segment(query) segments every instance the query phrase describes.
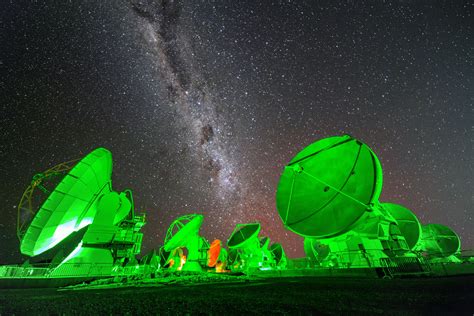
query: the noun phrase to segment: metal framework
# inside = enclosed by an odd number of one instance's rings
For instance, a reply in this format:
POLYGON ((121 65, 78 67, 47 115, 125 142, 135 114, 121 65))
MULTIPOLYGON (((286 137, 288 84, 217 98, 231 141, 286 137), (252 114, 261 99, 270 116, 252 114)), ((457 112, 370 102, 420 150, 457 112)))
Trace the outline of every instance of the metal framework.
POLYGON ((183 227, 197 216, 196 214, 188 214, 180 217, 174 220, 170 225, 166 233, 166 234, 164 242, 165 245, 173 238, 175 234, 183 228, 183 227))
POLYGON ((37 188, 41 190, 44 193, 49 195, 49 193, 43 185, 43 181, 52 178, 56 176, 60 176, 64 175, 72 169, 82 158, 78 158, 73 160, 61 163, 45 171, 45 172, 34 175, 30 185, 26 189, 23 194, 17 207, 17 236, 19 239, 21 241, 30 223, 28 220, 22 221, 22 211, 26 211, 30 214, 32 219, 38 210, 33 208, 37 208, 33 204, 33 194, 37 188))

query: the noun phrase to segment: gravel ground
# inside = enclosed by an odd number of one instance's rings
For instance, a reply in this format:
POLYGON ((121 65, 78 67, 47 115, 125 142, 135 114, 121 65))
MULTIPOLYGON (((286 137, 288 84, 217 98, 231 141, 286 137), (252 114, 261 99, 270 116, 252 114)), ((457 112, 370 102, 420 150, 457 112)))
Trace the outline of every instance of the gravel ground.
POLYGON ((215 283, 209 284, 175 283, 156 286, 127 287, 112 289, 71 290, 61 291, 50 289, 20 290, 0 290, 0 315, 70 315, 103 315, 168 314, 172 315, 193 314, 230 315, 235 314, 297 314, 301 315, 336 314, 433 315, 474 315, 474 275, 461 277, 438 278, 398 279, 392 280, 307 277, 303 278, 287 278, 215 283))

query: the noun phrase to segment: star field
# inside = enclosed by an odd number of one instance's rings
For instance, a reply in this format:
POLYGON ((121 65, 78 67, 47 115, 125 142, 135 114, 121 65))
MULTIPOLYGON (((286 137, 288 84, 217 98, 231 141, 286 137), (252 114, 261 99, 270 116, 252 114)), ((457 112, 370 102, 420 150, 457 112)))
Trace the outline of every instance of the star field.
POLYGON ((332 1, 315 3, 310 1, 165 1, 140 0, 105 1, 45 1, 41 2, 9 1, 0 15, 0 101, 0 199, 2 203, 0 226, 1 262, 16 262, 19 258, 16 234, 16 205, 33 175, 58 163, 80 157, 100 146, 110 149, 114 159, 113 184, 116 191, 132 187, 137 209, 146 212, 144 251, 160 246, 168 226, 174 218, 187 213, 201 212, 205 215, 202 236, 226 240, 237 223, 260 220, 263 234, 282 243, 289 256, 303 256, 302 239, 283 228, 275 208, 275 193, 282 168, 297 152, 320 138, 348 133, 369 145, 380 159, 385 174, 381 201, 403 204, 417 214, 422 223, 440 223, 450 226, 460 235, 463 249, 473 249, 473 233, 473 78, 472 3, 460 1, 446 2, 388 2, 332 1))

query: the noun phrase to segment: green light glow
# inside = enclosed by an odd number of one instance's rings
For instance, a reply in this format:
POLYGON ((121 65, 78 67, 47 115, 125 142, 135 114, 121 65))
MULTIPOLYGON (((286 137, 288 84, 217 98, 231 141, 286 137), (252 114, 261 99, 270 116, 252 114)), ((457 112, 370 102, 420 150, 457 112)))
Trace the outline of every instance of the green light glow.
POLYGON ((199 232, 205 216, 198 214, 183 215, 172 222, 166 234, 163 247, 153 251, 138 261, 143 235, 140 230, 145 223, 145 215, 135 215, 132 191, 128 189, 120 193, 113 191, 111 184, 112 158, 108 150, 101 148, 95 150, 75 164, 64 163, 34 177, 33 184, 23 193, 22 202, 27 203, 36 187, 44 193, 50 188, 43 182, 57 174, 64 175, 60 182, 34 214, 34 218, 25 230, 24 222, 18 225, 21 252, 31 257, 32 262, 48 262, 48 267, 17 267, 0 269, 1 274, 12 273, 21 277, 65 278, 86 277, 146 277, 165 271, 174 273, 211 271, 220 272, 243 272, 248 275, 286 272, 290 275, 297 270, 310 268, 315 271, 362 268, 377 269, 390 277, 407 267, 415 267, 416 272, 424 272, 421 263, 459 263, 460 239, 449 227, 435 224, 421 225, 414 213, 401 205, 379 202, 382 186, 382 170, 379 160, 368 146, 348 135, 320 140, 310 145, 297 154, 284 169, 277 189, 276 202, 278 213, 286 228, 304 237, 304 249, 306 256, 298 267, 298 259, 288 259, 280 243, 270 244, 270 238, 259 236, 261 225, 257 222, 237 225, 227 241, 228 253, 219 239, 210 244, 199 232))
POLYGON ((380 164, 376 156, 367 146, 348 136, 326 138, 309 146, 295 156, 285 168, 282 174, 278 185, 276 199, 278 212, 286 228, 302 236, 314 238, 326 238, 339 235, 349 230, 378 199, 381 192, 382 180, 382 172, 380 164))
POLYGON ((79 226, 84 227, 82 221, 86 218, 86 223, 95 216, 96 210, 95 200, 99 194, 104 188, 108 190, 112 169, 112 162, 111 153, 103 147, 95 150, 78 162, 61 181, 47 199, 37 212, 32 222, 29 226, 21 240, 20 250, 23 254, 31 256, 36 256, 52 248, 60 242, 60 237, 66 237, 77 230, 75 225, 64 223, 80 223, 79 226), (55 236, 58 226, 62 226, 55 238, 55 236))

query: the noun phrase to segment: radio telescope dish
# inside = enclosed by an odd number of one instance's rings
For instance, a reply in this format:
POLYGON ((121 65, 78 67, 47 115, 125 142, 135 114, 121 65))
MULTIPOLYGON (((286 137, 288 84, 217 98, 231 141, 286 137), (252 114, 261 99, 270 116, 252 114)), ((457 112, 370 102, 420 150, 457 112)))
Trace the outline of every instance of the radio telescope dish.
POLYGON ((140 265, 147 267, 150 273, 154 273, 157 269, 161 267, 160 264, 160 259, 161 259, 158 252, 154 249, 148 253, 140 259, 140 265))
POLYGON ((258 235, 260 231, 261 227, 259 223, 249 223, 247 224, 239 224, 234 231, 228 240, 227 245, 229 249, 238 248, 258 247, 259 245, 258 235))
POLYGON ((368 146, 349 136, 345 136, 325 138, 310 145, 297 154, 285 167, 279 182, 276 195, 277 210, 285 226, 292 231, 304 237, 323 238, 338 236, 349 230, 360 219, 373 203, 377 202, 382 189, 382 170, 379 160, 368 146))
POLYGON ((285 260, 286 260, 286 256, 282 246, 280 243, 273 243, 270 247, 270 252, 272 253, 276 266, 282 266, 285 260))
POLYGON ((158 253, 158 255, 160 259, 160 266, 165 268, 168 267, 169 263, 170 258, 171 260, 171 252, 167 251, 164 250, 164 247, 160 247, 158 253))
POLYGON ((260 248, 263 249, 268 249, 269 243, 270 243, 270 239, 266 236, 260 238, 260 248))
POLYGON ((200 261, 206 260, 202 256, 207 253, 207 249, 204 252, 204 248, 209 248, 207 241, 199 235, 200 228, 203 222, 204 216, 199 214, 191 214, 182 216, 172 222, 167 232, 163 249, 166 252, 171 252, 177 248, 186 248, 188 251, 186 262, 183 267, 183 270, 201 271, 202 269, 200 261))
POLYGON ((240 255, 237 249, 233 248, 235 249, 229 249, 228 254, 227 263, 230 265, 232 265, 239 262, 240 258, 240 255))
POLYGON ((172 222, 167 232, 165 240, 164 249, 167 253, 179 247, 186 247, 187 243, 188 243, 190 238, 194 238, 198 234, 204 218, 204 215, 194 214, 182 216, 172 222))
POLYGON ((413 250, 420 240, 422 232, 422 228, 420 223, 417 217, 408 209, 400 205, 391 203, 382 203, 381 205, 397 222, 401 233, 405 239, 407 243, 410 250, 413 250))
MULTIPOLYGON (((98 148, 76 163, 63 178, 34 215, 34 217, 25 230, 19 224, 20 249, 23 254, 30 256, 36 256, 52 248, 69 235, 87 226, 93 222, 97 207, 96 202, 99 196, 112 192, 110 180, 112 171, 112 162, 111 153, 103 148, 98 148)), ((126 204, 127 198, 122 202, 126 204)))
POLYGON ((329 254, 330 250, 328 246, 321 243, 317 240, 310 238, 305 238, 304 241, 304 251, 306 255, 310 260, 314 260, 315 261, 320 262, 326 258, 329 254))
POLYGON ((458 235, 450 228, 446 226, 438 224, 430 224, 422 226, 422 249, 428 253, 433 256, 444 257, 448 257, 455 254, 455 253, 459 252, 461 244, 458 235))
POLYGON ((261 265, 266 267, 270 266, 270 267, 274 265, 274 256, 269 248, 270 242, 270 238, 265 236, 260 238, 259 243, 260 249, 262 256, 262 260, 263 258, 261 265))
POLYGON ((233 270, 242 270, 249 271, 249 269, 260 269, 271 268, 272 264, 274 263, 272 255, 268 248, 269 238, 263 238, 259 239, 258 235, 261 229, 260 223, 248 223, 246 224, 238 224, 227 241, 227 245, 229 249, 229 262, 231 262, 233 270))
POLYGON ((222 272, 225 268, 227 264, 228 259, 228 255, 226 249, 222 247, 222 243, 220 239, 215 239, 210 245, 208 252, 207 251, 208 257, 208 261, 207 263, 208 267, 215 267, 216 272, 222 272))
POLYGON ((208 266, 210 267, 214 267, 217 263, 222 247, 221 246, 221 241, 217 239, 215 239, 210 245, 210 247, 208 251, 208 266))

